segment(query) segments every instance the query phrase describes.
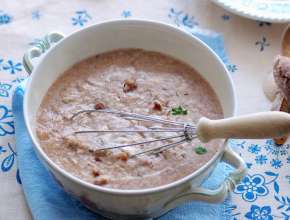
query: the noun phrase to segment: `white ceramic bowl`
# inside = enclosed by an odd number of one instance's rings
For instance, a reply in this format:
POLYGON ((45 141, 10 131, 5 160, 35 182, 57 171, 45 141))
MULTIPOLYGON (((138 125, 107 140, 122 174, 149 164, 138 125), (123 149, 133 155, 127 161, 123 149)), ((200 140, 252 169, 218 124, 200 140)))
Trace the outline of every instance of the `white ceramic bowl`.
POLYGON ((43 98, 50 86, 63 72, 78 62, 88 57, 101 53, 119 48, 141 48, 156 51, 170 55, 191 65, 209 82, 217 94, 226 117, 233 116, 235 111, 235 96, 232 82, 225 66, 214 52, 198 39, 175 27, 165 24, 150 21, 138 20, 116 20, 98 24, 85 28, 65 37, 58 33, 48 34, 41 43, 43 49, 33 48, 24 55, 23 63, 28 72, 32 72, 26 90, 24 101, 24 115, 27 128, 35 146, 35 150, 39 158, 53 175, 62 188, 75 197, 80 199, 88 208, 109 218, 122 219, 140 219, 160 216, 169 210, 186 201, 199 200, 210 202, 221 202, 241 179, 245 175, 246 169, 243 160, 229 149, 226 141, 218 153, 200 169, 181 179, 170 184, 148 189, 134 190, 122 190, 105 188, 82 181, 59 167, 46 155, 40 146, 35 130, 36 124, 36 114, 43 98), (198 187, 212 171, 221 160, 234 166, 236 170, 215 190, 202 189, 198 187), (33 68, 32 59, 43 54, 37 65, 33 68), (50 46, 53 42, 58 44, 50 46))

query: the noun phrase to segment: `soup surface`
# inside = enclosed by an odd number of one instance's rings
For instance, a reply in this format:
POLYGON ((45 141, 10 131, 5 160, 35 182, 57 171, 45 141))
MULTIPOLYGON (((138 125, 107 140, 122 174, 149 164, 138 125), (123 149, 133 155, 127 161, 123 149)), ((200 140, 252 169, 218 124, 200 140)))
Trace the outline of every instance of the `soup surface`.
POLYGON ((119 133, 82 133, 76 134, 77 131, 98 130, 137 129, 143 130, 155 126, 169 126, 125 119, 111 114, 97 112, 74 115, 82 110, 101 109, 105 108, 148 115, 154 115, 170 120, 184 122, 196 123, 200 117, 205 116, 212 119, 222 118, 223 114, 221 106, 215 93, 206 81, 190 66, 169 56, 160 53, 138 49, 121 49, 98 55, 87 59, 75 65, 64 73, 49 89, 40 107, 37 117, 37 134, 43 149, 50 158, 59 166, 70 173, 88 182, 105 187, 124 189, 142 189, 164 185, 187 176, 208 162, 222 146, 222 140, 215 140, 205 144, 200 143, 197 139, 160 152, 159 150, 135 156, 132 155, 183 139, 179 138, 154 143, 109 150, 97 150, 101 148, 133 143, 179 135, 171 132, 161 133, 157 132, 119 133))

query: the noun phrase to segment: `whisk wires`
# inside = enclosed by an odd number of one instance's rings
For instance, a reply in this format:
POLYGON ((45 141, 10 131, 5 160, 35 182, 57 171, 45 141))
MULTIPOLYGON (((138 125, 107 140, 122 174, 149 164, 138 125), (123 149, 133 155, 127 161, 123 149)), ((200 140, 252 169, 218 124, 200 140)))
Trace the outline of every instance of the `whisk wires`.
POLYGON ((166 141, 182 138, 182 139, 172 143, 166 144, 130 155, 132 157, 143 154, 152 152, 156 153, 160 153, 165 150, 175 147, 185 142, 188 142, 197 137, 195 131, 196 127, 192 125, 186 123, 167 120, 154 116, 150 116, 132 113, 125 112, 109 109, 102 109, 98 110, 84 110, 76 113, 70 118, 73 119, 82 114, 95 112, 102 113, 113 114, 118 116, 124 119, 131 120, 150 122, 158 123, 164 125, 170 125, 174 127, 163 127, 153 126, 146 129, 126 129, 104 130, 85 130, 73 132, 76 134, 93 133, 138 133, 142 132, 147 133, 182 133, 177 135, 145 141, 135 143, 119 145, 110 147, 99 148, 95 150, 97 151, 122 148, 140 145, 149 144, 157 142, 166 141))

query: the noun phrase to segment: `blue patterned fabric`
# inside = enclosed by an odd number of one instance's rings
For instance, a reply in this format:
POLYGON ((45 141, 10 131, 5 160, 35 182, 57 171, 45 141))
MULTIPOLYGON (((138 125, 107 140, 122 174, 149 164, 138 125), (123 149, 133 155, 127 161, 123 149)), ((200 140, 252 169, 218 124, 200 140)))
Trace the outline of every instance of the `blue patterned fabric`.
MULTIPOLYGON (((51 176, 37 158, 33 150, 32 143, 26 129, 23 117, 23 97, 25 90, 25 81, 23 81, 15 91, 13 98, 13 112, 15 119, 15 124, 16 142, 18 163, 23 189, 30 209, 35 220, 79 220, 102 219, 104 218, 94 214, 86 209, 77 201, 64 192, 56 183, 51 176)), ((209 204, 198 202, 192 202, 182 205, 159 218, 161 220, 201 220, 218 220, 231 219, 229 199, 223 203, 219 204, 209 204)), ((223 39, 220 35, 210 32, 197 31, 193 32, 191 28, 191 33, 199 38, 212 48, 221 58, 225 62, 227 62, 226 54, 224 48, 223 39)), ((202 186, 209 188, 216 188, 225 178, 232 169, 228 165, 221 163, 202 186)), ((259 194, 264 193, 263 183, 256 177, 251 177, 260 184, 255 193, 253 192, 251 196, 253 198, 259 194)), ((5 121, 7 129, 2 132, 14 132, 14 125, 5 121)), ((3 120, 9 117, 9 110, 3 109, 3 120)), ((88 17, 79 12, 76 16, 82 18, 84 22, 88 17)), ((267 207, 260 208, 254 206, 259 212, 268 211, 267 207)), ((249 196, 244 188, 239 192, 245 194, 245 196, 249 196)), ((72 19, 75 24, 82 25, 79 21, 72 19)), ((253 215, 250 212, 248 216, 253 215)))

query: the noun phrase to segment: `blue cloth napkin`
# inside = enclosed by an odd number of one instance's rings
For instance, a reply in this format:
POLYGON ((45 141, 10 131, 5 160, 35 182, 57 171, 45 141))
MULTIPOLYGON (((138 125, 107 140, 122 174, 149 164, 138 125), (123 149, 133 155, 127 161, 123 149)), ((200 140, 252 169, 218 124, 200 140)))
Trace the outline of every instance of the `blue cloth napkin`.
MULTIPOLYGON (((100 220, 104 218, 89 211, 76 200, 71 197, 60 188, 43 165, 38 159, 33 149, 33 144, 29 137, 24 121, 23 114, 23 96, 25 92, 25 81, 23 81, 15 91, 12 104, 15 121, 16 144, 18 159, 18 165, 24 193, 32 214, 35 220, 100 220)), ((230 213, 228 212, 229 200, 219 204, 210 204, 199 202, 192 202, 182 205, 163 216, 158 218, 161 220, 201 220, 219 220, 230 219, 230 213)), ((224 47, 223 37, 215 33, 199 30, 187 29, 190 33, 196 36, 212 48, 221 58, 227 64, 227 59, 224 47)), ((222 182, 229 172, 227 165, 221 163, 203 184, 203 187, 214 188, 222 182)))

